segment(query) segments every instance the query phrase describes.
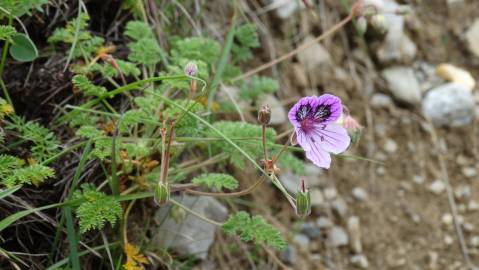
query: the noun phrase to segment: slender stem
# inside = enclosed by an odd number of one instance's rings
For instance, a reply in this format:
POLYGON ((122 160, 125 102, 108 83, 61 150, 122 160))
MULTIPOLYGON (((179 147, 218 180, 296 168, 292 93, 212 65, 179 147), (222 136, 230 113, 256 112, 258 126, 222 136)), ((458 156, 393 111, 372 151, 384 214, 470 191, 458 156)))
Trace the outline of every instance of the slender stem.
POLYGON ((266 165, 268 161, 268 157, 266 143, 266 125, 263 124, 262 127, 262 141, 264 156, 265 165, 266 165))
MULTIPOLYGON (((3 48, 1 61, 0 64, 0 78, 2 78, 7 56, 8 50, 10 44, 9 40, 5 40, 5 44, 3 48)), ((8 25, 11 26, 13 22, 13 17, 14 16, 10 15, 8 17, 8 25)))
POLYGON ((124 214, 123 227, 123 242, 125 246, 128 243, 127 230, 128 225, 127 220, 130 212, 133 206, 136 201, 137 200, 132 200, 128 205, 126 209, 124 214))
MULTIPOLYGON (((275 163, 279 158, 283 152, 287 149, 288 149, 289 146, 291 142, 291 139, 287 140, 278 154, 272 158, 272 164, 276 164, 275 163)), ((294 131, 292 134, 291 132, 290 138, 294 135, 294 131)))
POLYGON ((200 195, 215 197, 237 197, 246 195, 252 192, 257 187, 262 183, 264 182, 265 178, 266 177, 260 177, 260 179, 253 184, 253 185, 246 189, 238 192, 226 193, 225 193, 203 192, 190 189, 186 189, 185 192, 193 194, 200 195))
POLYGON ((284 55, 249 71, 232 79, 232 83, 233 82, 247 78, 257 73, 273 66, 295 55, 301 51, 311 46, 324 39, 330 35, 337 31, 353 19, 353 14, 350 14, 342 20, 322 34, 313 40, 304 44, 284 55))
POLYGON ((14 107, 14 106, 9 94, 5 84, 3 80, 3 78, 2 80, 0 75, 0 85, 2 89, 4 95, 7 101, 12 107, 13 109, 14 107))
POLYGON ((190 209, 173 199, 170 199, 171 202, 180 207, 191 214, 205 221, 214 225, 219 226, 221 227, 223 224, 219 222, 213 220, 203 216, 201 214, 197 213, 190 209))

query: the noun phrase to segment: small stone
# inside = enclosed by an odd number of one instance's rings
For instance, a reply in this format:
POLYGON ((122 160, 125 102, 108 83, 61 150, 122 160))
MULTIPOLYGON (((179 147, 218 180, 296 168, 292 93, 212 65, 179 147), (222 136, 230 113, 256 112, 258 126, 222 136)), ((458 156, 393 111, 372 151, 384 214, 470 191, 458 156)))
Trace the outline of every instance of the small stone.
POLYGON ((299 179, 297 174, 296 176, 293 172, 289 171, 285 171, 279 175, 279 179, 282 184, 287 191, 294 194, 298 191, 299 185, 299 179))
POLYGON ((285 250, 281 253, 281 256, 282 260, 291 265, 293 265, 296 263, 297 259, 297 252, 296 247, 295 247, 292 245, 288 245, 285 250))
POLYGON ((397 143, 393 140, 391 139, 387 139, 383 146, 384 150, 389 153, 392 154, 396 152, 398 148, 398 147, 397 143))
POLYGON ((311 189, 310 190, 311 206, 321 206, 325 204, 325 201, 322 193, 319 189, 315 188, 311 189))
POLYGON ((477 211, 479 209, 479 205, 476 201, 472 200, 470 200, 467 206, 467 209, 470 211, 477 211))
POLYGON ((353 187, 352 193, 354 198, 359 201, 363 201, 367 200, 368 196, 367 192, 362 188, 360 187, 355 187, 354 189, 353 187))
POLYGON ((431 251, 429 253, 428 251, 429 263, 429 269, 437 269, 438 265, 439 254, 437 252, 431 251))
POLYGON ((328 187, 323 190, 324 196, 326 200, 332 200, 336 198, 337 196, 337 190, 333 187, 328 187))
POLYGON ((444 79, 451 82, 463 85, 464 87, 470 91, 472 91, 473 90, 476 83, 470 72, 461 68, 455 66, 451 64, 441 64, 437 67, 436 71, 439 76, 444 79))
POLYGON ((294 77, 296 83, 297 81, 298 86, 305 88, 307 87, 309 83, 308 79, 306 75, 306 72, 304 68, 301 64, 300 64, 297 63, 292 65, 292 70, 294 77))
POLYGON ((333 223, 329 218, 325 217, 319 217, 316 221, 317 226, 321 229, 327 229, 331 228, 334 224, 333 223))
POLYGON ((429 190, 435 194, 440 194, 444 191, 446 187, 443 181, 441 180, 435 180, 431 185, 430 183, 429 190))
POLYGON ((457 187, 456 187, 454 191, 454 196, 455 194, 456 199, 460 200, 464 200, 469 198, 470 196, 471 198, 472 191, 470 186, 466 185, 461 185, 457 187))
POLYGON ((420 86, 412 68, 406 67, 391 67, 393 68, 388 68, 382 71, 382 75, 387 82, 390 90, 392 94, 398 101, 405 102, 412 105, 419 104, 421 100, 421 91, 420 86))
POLYGON ((369 268, 369 264, 368 260, 366 256, 361 254, 356 255, 352 256, 350 260, 353 265, 362 269, 367 269, 369 268))
POLYGON ((346 217, 348 209, 347 206, 346 202, 342 199, 340 198, 338 198, 331 202, 331 206, 333 213, 337 215, 339 218, 343 219, 346 217))
POLYGON ((465 167, 461 170, 463 174, 463 175, 469 178, 473 178, 473 177, 477 176, 477 170, 473 167, 465 167))
POLYGON ((309 248, 310 240, 306 235, 302 234, 298 234, 294 236, 292 241, 302 248, 304 250, 308 250, 309 248))
POLYGON ((382 166, 378 166, 376 169, 376 171, 377 175, 381 176, 385 175, 386 171, 386 168, 382 166))
POLYGON ((479 57, 479 18, 477 19, 475 19, 475 20, 471 26, 470 26, 465 35, 467 43, 468 43, 469 50, 477 57, 479 57))
POLYGON ((345 246, 347 245, 349 241, 348 236, 344 230, 344 229, 338 226, 334 226, 329 232, 329 239, 331 242, 332 246, 336 247, 345 246))
POLYGON ((413 182, 417 184, 422 185, 425 181, 424 177, 423 177, 419 175, 414 175, 413 180, 413 182))
POLYGON ((305 235, 311 239, 316 239, 320 237, 321 236, 321 232, 320 228, 314 223, 312 222, 309 222, 301 224, 300 229, 301 233, 305 235))
POLYGON ((448 226, 452 225, 453 223, 453 217, 450 213, 447 213, 443 214, 441 219, 443 224, 447 225, 448 226))
POLYGON ((273 95, 269 94, 267 95, 262 95, 260 99, 258 100, 258 104, 264 105, 268 105, 270 107, 271 111, 271 118, 269 123, 273 125, 277 125, 285 123, 287 120, 287 114, 286 110, 279 99, 273 95))
POLYGON ((471 92, 466 89, 463 85, 454 83, 448 83, 430 90, 425 97, 422 103, 422 110, 425 116, 431 120, 434 125, 456 127, 468 125, 475 119, 475 105, 474 98, 471 92))
POLYGON ((467 157, 461 154, 457 156, 456 161, 458 165, 465 166, 469 164, 469 161, 467 157))
POLYGON ((394 104, 392 98, 387 95, 379 93, 376 93, 371 97, 370 104, 372 108, 379 109, 392 108, 394 104))
POLYGON ((445 235, 444 238, 444 243, 447 245, 452 245, 454 243, 454 239, 453 237, 449 235, 445 235))
MULTIPOLYGON (((307 72, 314 74, 318 74, 318 69, 331 66, 332 62, 331 57, 329 53, 320 43, 316 42, 311 46, 305 49, 300 51, 297 56, 299 61, 305 68, 307 72)), ((307 36, 304 40, 302 44, 306 44, 315 39, 311 36, 307 36)))
POLYGON ((465 232, 470 233, 472 233, 474 231, 475 227, 472 223, 466 223, 468 222, 464 223, 463 222, 462 226, 465 232))
POLYGON ((386 41, 377 51, 378 60, 383 63, 394 62, 392 61, 403 62, 411 62, 414 58, 417 52, 417 46, 407 35, 403 33, 399 38, 398 43, 394 43, 386 41))
POLYGON ((347 227, 349 235, 350 241, 350 247, 353 252, 353 253, 358 254, 362 253, 361 233, 360 228, 360 222, 359 217, 355 216, 353 216, 348 219, 347 223, 347 227))
POLYGON ((471 237, 469 242, 472 247, 479 247, 479 236, 473 236, 471 237))

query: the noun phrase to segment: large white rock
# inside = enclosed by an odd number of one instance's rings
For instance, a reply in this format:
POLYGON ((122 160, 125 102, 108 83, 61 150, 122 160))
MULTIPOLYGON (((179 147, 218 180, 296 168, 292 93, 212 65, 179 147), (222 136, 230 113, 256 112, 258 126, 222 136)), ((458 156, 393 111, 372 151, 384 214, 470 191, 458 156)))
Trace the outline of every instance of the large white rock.
POLYGON ((425 116, 431 120, 436 126, 445 126, 456 127, 468 125, 475 119, 475 108, 474 97, 470 91, 463 85, 454 83, 448 83, 430 90, 425 97, 422 103, 422 110, 425 116))
POLYGON ((382 70, 382 74, 383 78, 387 81, 389 89, 394 97, 399 101, 405 102, 414 105, 420 103, 421 99, 421 91, 420 86, 412 68, 398 66, 400 67, 393 67, 382 70))
MULTIPOLYGON (((169 215, 171 207, 166 206, 159 209, 155 215, 155 221, 160 225, 153 237, 152 244, 158 247, 175 249, 180 254, 186 256, 195 256, 201 259, 206 259, 210 247, 214 240, 216 226, 205 221, 193 215, 187 213, 184 219, 178 222, 169 215)), ((176 196, 174 199, 198 214, 220 222, 226 219, 228 211, 220 202, 213 198, 205 196, 191 196, 185 195, 183 196, 176 196)))
POLYGON ((479 18, 477 18, 469 28, 466 33, 465 37, 468 44, 469 49, 475 56, 479 57, 479 18))

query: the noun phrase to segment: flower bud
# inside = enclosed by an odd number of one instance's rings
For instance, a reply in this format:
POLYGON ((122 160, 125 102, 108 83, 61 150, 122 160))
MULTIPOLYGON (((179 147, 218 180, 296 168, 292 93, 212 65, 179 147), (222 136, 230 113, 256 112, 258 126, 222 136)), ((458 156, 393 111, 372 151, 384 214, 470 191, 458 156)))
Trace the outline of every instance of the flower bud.
POLYGON ((352 117, 348 114, 343 120, 342 124, 343 126, 347 131, 351 139, 352 144, 356 144, 359 140, 362 132, 363 127, 352 117))
POLYGON ((197 75, 198 71, 198 69, 197 65, 193 62, 189 62, 185 65, 184 70, 185 75, 189 76, 193 76, 197 75))
POLYGON ((267 105, 263 105, 260 109, 258 113, 258 120, 261 124, 266 125, 270 122, 271 116, 271 110, 269 106, 267 105))
POLYGON ((372 26, 378 30, 379 31, 384 33, 385 31, 386 33, 389 27, 388 22, 386 18, 383 14, 377 14, 372 16, 370 21, 372 26))
POLYGON ((366 33, 367 29, 367 21, 365 17, 363 16, 361 16, 357 18, 356 24, 358 32, 362 35, 364 35, 366 33))
POLYGON ((305 186, 304 179, 301 179, 300 188, 297 193, 296 196, 296 213, 300 218, 304 218, 310 215, 311 211, 311 203, 310 194, 309 190, 305 188, 305 186))
POLYGON ((156 203, 160 206, 164 205, 169 202, 170 196, 170 187, 168 183, 161 183, 161 182, 155 187, 154 198, 156 203))

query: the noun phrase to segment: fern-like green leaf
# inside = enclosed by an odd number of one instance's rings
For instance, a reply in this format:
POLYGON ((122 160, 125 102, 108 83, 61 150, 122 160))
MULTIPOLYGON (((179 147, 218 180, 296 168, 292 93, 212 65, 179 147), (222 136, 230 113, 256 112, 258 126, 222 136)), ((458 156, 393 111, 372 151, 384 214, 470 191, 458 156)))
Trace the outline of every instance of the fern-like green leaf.
POLYGON ((139 40, 128 45, 131 51, 128 57, 129 60, 136 63, 151 66, 157 64, 161 59, 161 49, 158 44, 156 40, 152 38, 143 38, 139 40))
POLYGON ((264 218, 260 216, 256 216, 250 217, 250 215, 243 211, 241 211, 229 217, 229 219, 224 223, 222 227, 225 232, 230 235, 237 235, 244 241, 253 241, 257 244, 261 244, 264 243, 271 247, 281 250, 286 247, 286 242, 282 237, 279 231, 272 226, 273 225, 268 224, 264 218))
POLYGON ((101 97, 107 94, 108 91, 105 87, 97 86, 90 82, 86 76, 84 75, 75 75, 72 80, 73 84, 87 96, 92 96, 101 97))
POLYGON ((124 34, 130 38, 136 41, 140 40, 144 38, 154 38, 154 34, 149 25, 146 23, 142 21, 129 21, 126 26, 126 30, 125 30, 124 34))
POLYGON ((82 185, 82 192, 78 191, 75 193, 74 198, 79 199, 85 199, 86 201, 81 204, 76 210, 76 214, 79 219, 80 232, 83 233, 93 229, 102 229, 107 221, 113 226, 122 215, 122 208, 119 202, 114 198, 96 190, 94 186, 86 184, 82 185))
POLYGON ((221 47, 219 43, 213 40, 208 38, 196 37, 181 39, 175 42, 171 51, 171 55, 175 63, 178 63, 182 60, 186 59, 190 61, 198 60, 202 61, 206 63, 210 66, 214 65, 218 61, 221 51, 221 47))
POLYGON ((215 173, 209 173, 207 174, 203 174, 194 178, 192 181, 192 183, 206 186, 210 188, 215 188, 215 189, 220 191, 224 188, 229 190, 233 190, 237 188, 239 184, 238 183, 236 179, 232 176, 227 174, 215 173))

